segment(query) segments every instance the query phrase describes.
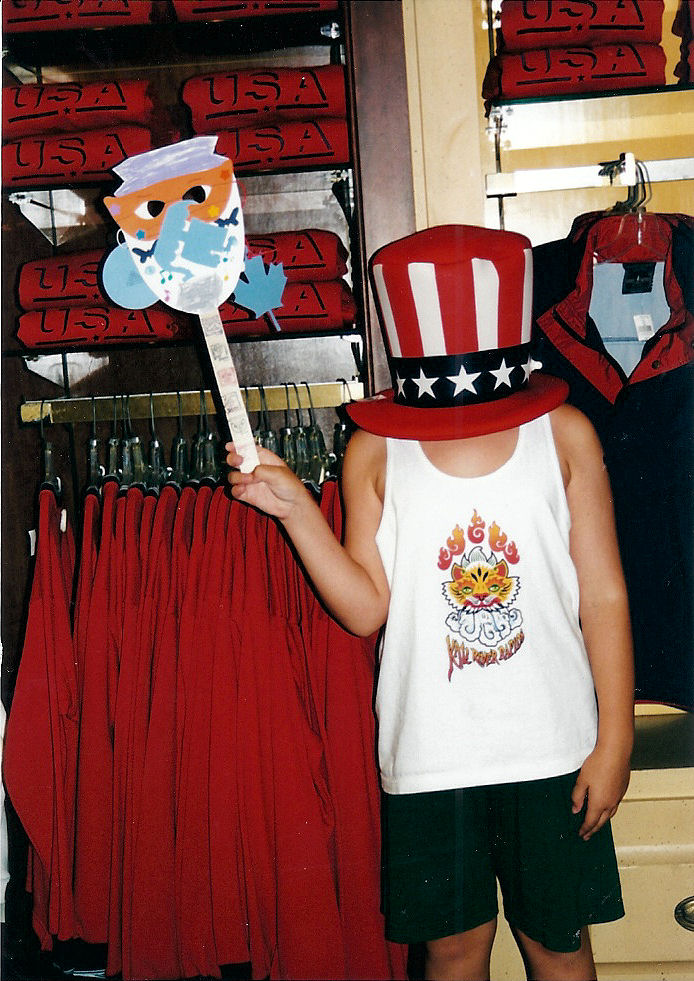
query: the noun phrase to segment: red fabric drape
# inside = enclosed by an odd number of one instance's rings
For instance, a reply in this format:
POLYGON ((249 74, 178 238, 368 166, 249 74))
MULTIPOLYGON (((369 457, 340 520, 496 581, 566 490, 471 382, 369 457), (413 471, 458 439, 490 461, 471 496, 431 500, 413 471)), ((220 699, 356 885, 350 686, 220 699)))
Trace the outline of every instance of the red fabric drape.
POLYGON ((602 0, 598 3, 586 3, 581 0, 503 0, 500 15, 500 27, 504 50, 513 51, 574 45, 591 46, 624 42, 657 44, 661 41, 664 0, 602 0))
POLYGON ((2 88, 2 120, 4 141, 29 135, 86 130, 117 125, 122 122, 138 122, 147 124, 153 104, 147 93, 148 82, 136 80, 105 81, 82 84, 75 82, 47 84, 29 84, 21 86, 7 86, 2 88))
POLYGON ((339 65, 325 65, 313 67, 266 67, 204 74, 192 77, 185 82, 182 91, 182 98, 191 113, 193 131, 197 133, 213 133, 235 126, 263 125, 280 120, 306 120, 325 116, 344 117, 346 112, 344 69, 339 65))
POLYGON ((2 0, 2 16, 3 30, 8 33, 35 31, 51 31, 73 29, 117 27, 150 22, 152 7, 152 0, 80 0, 70 3, 60 0, 2 0))
POLYGON ((106 179, 112 179, 111 169, 126 158, 152 149, 152 135, 146 127, 134 125, 116 126, 111 128, 66 134, 26 136, 3 143, 2 151, 2 182, 4 187, 28 188, 97 183, 106 179))

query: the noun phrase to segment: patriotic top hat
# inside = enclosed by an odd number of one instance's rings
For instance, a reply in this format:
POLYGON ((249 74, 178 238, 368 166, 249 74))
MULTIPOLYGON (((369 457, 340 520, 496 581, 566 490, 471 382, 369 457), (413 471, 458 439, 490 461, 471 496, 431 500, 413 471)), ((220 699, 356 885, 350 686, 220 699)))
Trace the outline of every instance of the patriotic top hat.
POLYGON ((530 240, 520 234, 464 225, 443 225, 415 233, 378 249, 370 261, 371 278, 384 331, 393 389, 347 405, 348 414, 359 427, 378 435, 427 440, 440 440, 475 436, 512 428, 555 408, 568 397, 566 382, 537 372, 530 350, 532 295, 532 256, 530 240))

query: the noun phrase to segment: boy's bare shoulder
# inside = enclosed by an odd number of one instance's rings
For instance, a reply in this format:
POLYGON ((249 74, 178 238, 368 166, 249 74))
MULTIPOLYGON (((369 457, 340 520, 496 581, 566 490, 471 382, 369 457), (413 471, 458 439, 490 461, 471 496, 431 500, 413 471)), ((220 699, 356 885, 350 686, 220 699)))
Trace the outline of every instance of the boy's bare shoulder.
POLYGON ((550 420, 555 443, 564 479, 565 487, 569 483, 571 476, 581 469, 603 468, 603 451, 597 434, 590 420, 576 407, 565 403, 550 412, 550 420))
POLYGON ((572 446, 578 447, 582 444, 593 444, 599 439, 592 424, 585 414, 575 407, 566 403, 564 403, 550 412, 550 420, 555 441, 561 442, 568 448, 572 446))
POLYGON ((361 429, 357 429, 350 438, 346 452, 343 469, 343 482, 357 482, 365 480, 373 484, 382 499, 382 490, 385 478, 386 456, 386 438, 373 434, 361 429))

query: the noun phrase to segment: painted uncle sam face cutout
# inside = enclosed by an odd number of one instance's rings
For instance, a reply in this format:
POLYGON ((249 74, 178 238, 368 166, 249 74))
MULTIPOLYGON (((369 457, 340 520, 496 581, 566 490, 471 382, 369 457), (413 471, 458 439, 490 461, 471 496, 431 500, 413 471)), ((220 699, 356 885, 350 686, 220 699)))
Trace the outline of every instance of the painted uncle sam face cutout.
POLYGON ((239 192, 231 161, 215 152, 217 136, 201 136, 128 158, 113 170, 124 181, 112 197, 105 197, 104 203, 119 226, 119 246, 108 256, 102 272, 104 288, 114 302, 126 308, 141 309, 159 300, 176 310, 198 314, 217 309, 232 293, 244 268, 244 230, 239 192))

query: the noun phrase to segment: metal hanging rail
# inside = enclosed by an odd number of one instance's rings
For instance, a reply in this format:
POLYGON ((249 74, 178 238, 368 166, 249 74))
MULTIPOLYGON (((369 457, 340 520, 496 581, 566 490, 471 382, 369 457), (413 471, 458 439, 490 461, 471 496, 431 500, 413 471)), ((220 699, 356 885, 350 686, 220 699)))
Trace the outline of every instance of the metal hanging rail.
MULTIPOLYGON (((201 408, 200 390, 193 391, 142 393, 127 395, 63 398, 38 401, 26 401, 20 405, 20 415, 22 423, 36 423, 42 419, 50 423, 74 423, 112 420, 115 412, 119 418, 122 412, 122 402, 126 403, 130 419, 148 419, 153 410, 155 417, 176 417, 179 413, 179 400, 181 414, 187 416, 199 415, 201 408)), ((364 387, 361 382, 341 380, 333 382, 309 383, 310 397, 305 383, 275 385, 262 386, 267 407, 271 412, 288 408, 318 408, 335 407, 364 397, 364 387)), ((259 411, 261 407, 260 389, 255 386, 242 386, 248 411, 259 411)), ((204 395, 206 411, 212 415, 217 411, 211 391, 205 390, 204 395)))
MULTIPOLYGON (((487 197, 503 197, 523 193, 607 186, 636 186, 638 179, 634 154, 628 152, 621 155, 619 161, 583 166, 533 169, 487 174, 485 180, 487 197), (616 170, 611 167, 612 162, 622 165, 616 170)), ((641 162, 650 183, 694 179, 694 157, 674 159, 666 159, 641 162)))

